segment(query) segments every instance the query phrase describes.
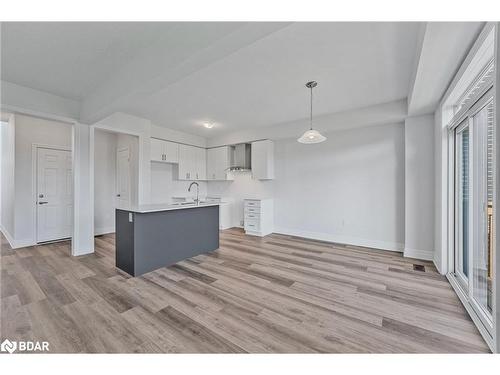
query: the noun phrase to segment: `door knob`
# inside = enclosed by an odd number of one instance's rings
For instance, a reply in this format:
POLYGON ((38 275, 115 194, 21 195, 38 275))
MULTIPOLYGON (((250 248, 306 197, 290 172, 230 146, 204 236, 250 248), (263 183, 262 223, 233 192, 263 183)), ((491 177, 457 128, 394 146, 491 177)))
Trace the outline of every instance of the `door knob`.
POLYGON ((44 196, 44 194, 39 194, 39 198, 43 198, 44 196))

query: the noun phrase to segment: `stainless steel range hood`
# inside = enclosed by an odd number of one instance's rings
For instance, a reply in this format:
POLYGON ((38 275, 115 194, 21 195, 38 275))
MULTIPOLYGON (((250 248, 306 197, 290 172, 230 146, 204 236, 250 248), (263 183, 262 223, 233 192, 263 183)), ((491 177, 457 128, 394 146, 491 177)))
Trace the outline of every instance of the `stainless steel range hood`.
POLYGON ((238 145, 231 146, 231 154, 232 154, 230 167, 229 170, 232 171, 246 171, 251 170, 251 144, 247 143, 237 144, 238 145))

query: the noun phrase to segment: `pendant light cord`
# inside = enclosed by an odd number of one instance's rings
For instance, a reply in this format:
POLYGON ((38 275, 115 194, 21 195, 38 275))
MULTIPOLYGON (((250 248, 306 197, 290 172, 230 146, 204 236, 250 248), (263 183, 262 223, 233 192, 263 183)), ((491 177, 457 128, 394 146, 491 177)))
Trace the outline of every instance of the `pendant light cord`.
POLYGON ((313 88, 311 85, 310 90, 311 94, 310 95, 310 130, 312 130, 312 121, 313 105, 313 88))

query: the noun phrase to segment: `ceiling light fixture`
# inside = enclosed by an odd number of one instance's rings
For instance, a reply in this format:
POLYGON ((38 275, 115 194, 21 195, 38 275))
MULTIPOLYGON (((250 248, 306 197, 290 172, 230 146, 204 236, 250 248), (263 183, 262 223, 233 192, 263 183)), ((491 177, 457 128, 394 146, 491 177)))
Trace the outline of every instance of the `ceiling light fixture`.
POLYGON ((214 126, 214 124, 213 123, 205 122, 204 125, 204 127, 208 129, 212 129, 214 126))
POLYGON ((306 83, 306 87, 310 89, 310 129, 305 132, 301 137, 297 139, 298 142, 306 144, 313 144, 322 142, 326 140, 326 137, 322 135, 316 130, 313 129, 312 124, 313 102, 313 88, 317 86, 317 81, 311 81, 306 83))

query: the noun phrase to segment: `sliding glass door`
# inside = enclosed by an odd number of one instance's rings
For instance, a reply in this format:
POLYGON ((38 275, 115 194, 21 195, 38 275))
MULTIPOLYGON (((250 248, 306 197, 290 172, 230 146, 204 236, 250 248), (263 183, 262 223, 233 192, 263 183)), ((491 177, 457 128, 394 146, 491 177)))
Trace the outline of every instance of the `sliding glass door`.
POLYGON ((493 248, 493 198, 494 194, 493 179, 493 98, 489 100, 479 102, 471 116, 475 140, 474 144, 476 145, 473 158, 474 163, 473 168, 476 176, 473 180, 474 201, 473 205, 477 207, 474 212, 473 218, 474 228, 474 240, 472 256, 471 272, 472 284, 471 289, 474 306, 479 310, 480 314, 486 318, 491 325, 492 303, 492 270, 493 248))
POLYGON ((455 182, 456 186, 455 209, 456 214, 455 235, 455 273, 459 281, 464 289, 468 289, 469 261, 470 237, 471 227, 470 212, 470 138, 471 140, 468 118, 457 128, 455 137, 456 163, 455 182))
POLYGON ((454 128, 455 166, 455 239, 454 243, 455 267, 454 274, 470 304, 487 330, 491 332, 492 326, 492 307, 493 303, 492 284, 494 275, 492 265, 494 246, 494 227, 493 220, 495 207, 493 203, 495 198, 494 177, 494 158, 493 95, 491 89, 469 107, 468 111, 462 116, 462 121, 454 128))

